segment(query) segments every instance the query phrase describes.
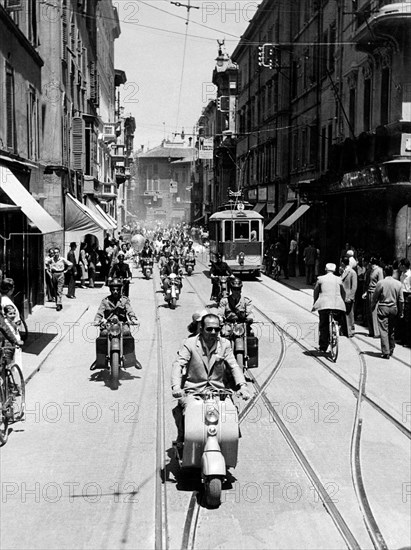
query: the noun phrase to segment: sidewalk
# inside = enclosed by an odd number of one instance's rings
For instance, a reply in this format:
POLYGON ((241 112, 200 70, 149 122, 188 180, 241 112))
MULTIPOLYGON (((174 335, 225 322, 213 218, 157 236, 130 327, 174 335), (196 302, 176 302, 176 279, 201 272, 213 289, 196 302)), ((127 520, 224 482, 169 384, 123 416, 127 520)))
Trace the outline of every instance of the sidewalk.
POLYGON ((26 384, 40 368, 51 352, 68 334, 75 323, 79 322, 81 318, 90 306, 85 295, 81 296, 74 300, 68 300, 63 297, 63 310, 57 313, 55 303, 51 302, 47 302, 43 305, 35 306, 32 313, 26 320, 29 332, 28 337, 23 347, 23 366, 22 370, 26 384))

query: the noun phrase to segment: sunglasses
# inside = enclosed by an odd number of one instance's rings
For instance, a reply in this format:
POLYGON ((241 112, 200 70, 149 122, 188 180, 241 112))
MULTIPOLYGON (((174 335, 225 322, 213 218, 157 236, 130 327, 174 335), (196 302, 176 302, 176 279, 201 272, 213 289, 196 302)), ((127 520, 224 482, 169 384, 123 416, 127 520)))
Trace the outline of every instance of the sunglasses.
POLYGON ((206 327, 205 330, 208 333, 216 332, 218 333, 222 330, 221 329, 220 327, 206 327))

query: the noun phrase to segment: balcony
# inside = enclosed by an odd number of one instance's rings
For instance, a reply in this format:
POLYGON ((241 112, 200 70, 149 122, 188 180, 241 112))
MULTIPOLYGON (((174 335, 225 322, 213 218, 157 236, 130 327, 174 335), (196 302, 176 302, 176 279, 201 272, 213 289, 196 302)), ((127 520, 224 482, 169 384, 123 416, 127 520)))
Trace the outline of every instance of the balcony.
POLYGON ((107 201, 109 201, 116 198, 117 196, 117 190, 116 185, 115 185, 111 183, 101 183, 99 192, 95 194, 95 196, 102 200, 107 201))
POLYGON ((359 24, 358 28, 354 31, 353 38, 356 43, 356 50, 363 51, 369 53, 382 46, 389 39, 403 45, 411 29, 411 2, 391 3, 385 3, 380 1, 380 7, 375 10, 370 9, 370 5, 364 10, 359 10, 357 16, 359 24))

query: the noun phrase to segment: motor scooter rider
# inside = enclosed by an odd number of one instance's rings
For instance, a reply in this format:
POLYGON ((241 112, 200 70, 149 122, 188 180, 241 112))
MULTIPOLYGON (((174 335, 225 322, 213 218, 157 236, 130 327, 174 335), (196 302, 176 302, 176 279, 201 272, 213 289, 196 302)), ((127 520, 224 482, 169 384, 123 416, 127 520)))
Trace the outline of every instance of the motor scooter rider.
POLYGON ((147 240, 140 254, 140 258, 141 266, 143 265, 143 260, 148 258, 152 259, 153 257, 153 251, 148 241, 147 240))
POLYGON ((220 291, 220 287, 219 276, 227 276, 234 277, 231 269, 226 262, 222 262, 222 256, 219 252, 215 256, 216 260, 212 264, 210 271, 210 275, 212 280, 212 287, 211 300, 217 300, 220 291))
POLYGON ((162 282, 162 288, 165 294, 170 286, 170 280, 169 276, 173 273, 179 277, 179 281, 178 284, 180 289, 182 287, 182 283, 181 279, 182 275, 182 271, 180 266, 178 262, 174 256, 170 256, 169 261, 162 267, 160 275, 162 282))
POLYGON ((117 256, 118 262, 113 265, 110 270, 108 278, 108 282, 109 282, 116 278, 123 278, 123 295, 127 297, 129 296, 129 287, 132 276, 129 264, 125 263, 125 258, 124 253, 120 252, 117 256))
MULTIPOLYGON (((137 325, 139 325, 138 319, 131 305, 129 298, 121 294, 122 282, 118 279, 114 279, 109 282, 110 295, 102 299, 93 323, 100 326, 100 337, 107 336, 107 330, 105 327, 108 321, 112 316, 116 315, 119 321, 123 323, 123 336, 131 336, 130 323, 137 325)), ((137 361, 135 366, 138 370, 142 368, 141 364, 137 361)))
POLYGON ((172 367, 171 382, 172 396, 178 399, 178 405, 173 411, 178 431, 177 443, 183 444, 184 438, 184 426, 183 415, 189 401, 196 397, 189 395, 190 391, 195 392, 207 390, 207 388, 220 389, 228 388, 228 374, 232 375, 239 395, 244 399, 249 400, 250 396, 244 376, 234 356, 230 342, 220 336, 220 318, 215 313, 207 313, 201 320, 201 326, 200 333, 185 340, 177 355, 172 367))
POLYGON ((226 322, 235 322, 246 323, 248 327, 254 322, 254 319, 252 309, 252 301, 247 297, 243 297, 241 294, 243 283, 237 276, 230 282, 231 294, 226 298, 222 298, 217 312, 226 322))

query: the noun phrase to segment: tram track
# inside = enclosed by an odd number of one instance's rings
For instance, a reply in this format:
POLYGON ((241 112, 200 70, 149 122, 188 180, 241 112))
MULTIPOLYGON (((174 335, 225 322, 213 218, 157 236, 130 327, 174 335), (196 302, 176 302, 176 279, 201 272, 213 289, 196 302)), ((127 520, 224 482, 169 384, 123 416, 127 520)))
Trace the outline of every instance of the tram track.
MULTIPOLYGON (((294 305, 317 318, 319 317, 313 312, 302 305, 296 301, 282 294, 271 287, 262 281, 258 281, 260 285, 261 285, 268 289, 272 292, 280 296, 294 305)), ((380 351, 379 347, 366 339, 355 333, 355 338, 365 343, 376 350, 380 351)), ((393 356, 392 355, 392 359, 401 364, 411 369, 411 362, 408 363, 397 357, 393 356)), ((295 288, 290 285, 284 285, 290 289, 294 290, 295 288)), ((309 294, 303 291, 299 291, 304 293, 305 295, 310 296, 309 294)))
MULTIPOLYGON (((266 380, 260 385, 252 372, 248 371, 247 375, 250 379, 256 391, 254 395, 239 415, 239 425, 243 421, 260 398, 265 407, 308 478, 317 492, 319 497, 346 545, 349 550, 359 550, 360 546, 355 536, 347 524, 309 461, 268 398, 265 392, 279 370, 284 361, 286 349, 285 338, 289 334, 257 307, 253 308, 276 327, 279 332, 281 341, 281 348, 280 355, 266 380)), ((186 544, 182 546, 182 550, 194 550, 195 537, 200 513, 200 506, 194 502, 192 497, 187 515, 183 540, 186 544)), ((190 281, 186 279, 193 290, 199 298, 203 306, 207 307, 207 302, 203 299, 190 281)))

